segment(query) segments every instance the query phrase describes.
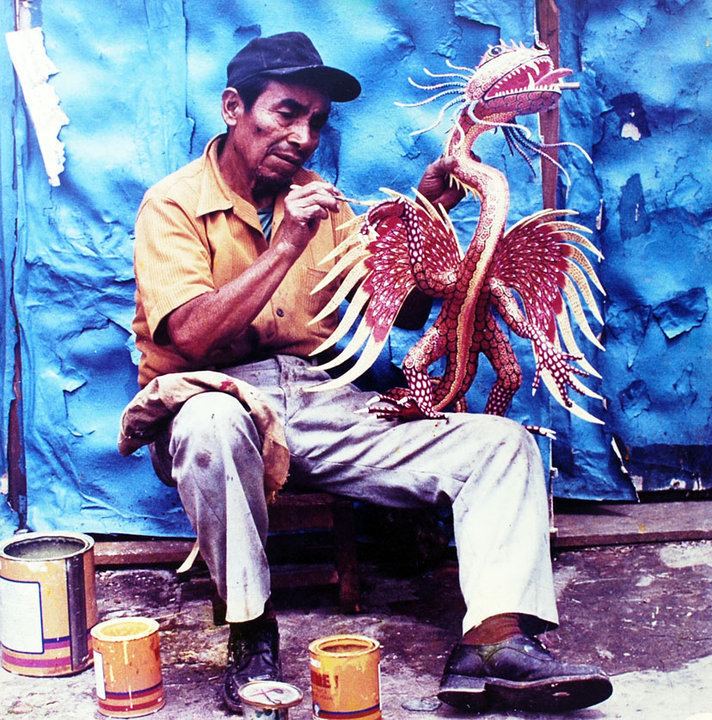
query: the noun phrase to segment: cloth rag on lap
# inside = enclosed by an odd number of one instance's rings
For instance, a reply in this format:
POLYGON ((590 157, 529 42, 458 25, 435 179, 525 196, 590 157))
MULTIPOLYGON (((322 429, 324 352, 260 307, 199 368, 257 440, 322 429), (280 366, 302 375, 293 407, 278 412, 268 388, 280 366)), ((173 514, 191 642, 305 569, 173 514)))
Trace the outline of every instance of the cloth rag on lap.
POLYGON ((192 397, 203 392, 223 392, 237 397, 253 418, 262 442, 262 455, 265 470, 264 480, 265 492, 268 502, 273 502, 287 479, 290 459, 283 426, 277 415, 264 400, 259 390, 248 383, 219 372, 206 370, 202 371, 171 373, 156 377, 138 392, 122 413, 118 441, 118 451, 126 457, 142 446, 152 442, 178 412, 184 403, 192 397))

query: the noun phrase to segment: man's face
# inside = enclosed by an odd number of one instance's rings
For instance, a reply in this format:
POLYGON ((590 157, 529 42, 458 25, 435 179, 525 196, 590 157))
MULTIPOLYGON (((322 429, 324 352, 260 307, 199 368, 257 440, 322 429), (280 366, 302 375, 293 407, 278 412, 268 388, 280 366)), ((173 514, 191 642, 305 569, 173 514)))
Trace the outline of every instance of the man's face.
POLYGON ((318 146, 321 131, 328 118, 331 102, 321 91, 309 86, 288 84, 270 80, 266 88, 248 112, 240 102, 231 140, 242 159, 243 170, 258 192, 277 191, 289 185, 295 173, 311 156, 318 146))

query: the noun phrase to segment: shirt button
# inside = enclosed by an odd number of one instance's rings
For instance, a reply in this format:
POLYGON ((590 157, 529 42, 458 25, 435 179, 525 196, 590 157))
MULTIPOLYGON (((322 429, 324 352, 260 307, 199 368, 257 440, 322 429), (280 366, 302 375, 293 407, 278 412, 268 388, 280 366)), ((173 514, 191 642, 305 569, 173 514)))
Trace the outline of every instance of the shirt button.
POLYGON ((283 309, 281 308, 277 308, 276 313, 277 316, 281 318, 284 317, 285 314, 283 309))

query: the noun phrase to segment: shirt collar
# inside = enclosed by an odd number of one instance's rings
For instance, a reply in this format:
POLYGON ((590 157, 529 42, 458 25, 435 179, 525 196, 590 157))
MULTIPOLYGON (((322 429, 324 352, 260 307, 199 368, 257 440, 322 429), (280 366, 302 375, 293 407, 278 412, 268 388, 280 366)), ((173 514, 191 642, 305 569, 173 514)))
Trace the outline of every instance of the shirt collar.
POLYGON ((203 168, 200 192, 196 213, 197 218, 218 211, 223 211, 233 208, 242 215, 250 217, 254 214, 254 219, 259 225, 254 207, 249 202, 232 191, 229 187, 220 173, 218 161, 218 150, 222 141, 226 138, 225 134, 214 136, 207 144, 202 157, 203 168))

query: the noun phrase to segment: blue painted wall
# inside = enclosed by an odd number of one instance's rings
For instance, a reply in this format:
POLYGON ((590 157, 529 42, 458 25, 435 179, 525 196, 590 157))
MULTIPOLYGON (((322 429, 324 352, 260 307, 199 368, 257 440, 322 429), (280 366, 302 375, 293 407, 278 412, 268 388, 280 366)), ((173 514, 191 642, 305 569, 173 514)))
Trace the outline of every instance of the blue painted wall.
MULTIPOLYGON (((194 0, 124 0, 118 3, 66 1, 41 5, 48 54, 61 71, 51 81, 71 122, 61 133, 68 159, 58 189, 48 185, 35 139, 13 97, 5 49, 1 50, 0 146, 3 294, 13 262, 22 333, 25 437, 31 528, 69 528, 101 533, 189 534, 190 530, 174 493, 155 480, 145 451, 127 459, 117 456, 115 442, 120 411, 136 390, 131 320, 133 310, 132 219, 145 188, 200 153, 206 141, 222 129, 219 108, 225 64, 239 46, 255 35, 298 29, 309 33, 328 62, 349 69, 361 79, 365 90, 357 102, 337 107, 314 165, 352 197, 373 198, 383 184, 408 193, 429 160, 437 157, 447 126, 415 139, 408 134, 433 120, 438 108, 400 109, 392 104, 424 97, 407 83, 408 76, 423 80, 422 67, 445 71, 445 57, 464 65, 476 64, 487 44, 502 37, 533 40, 533 4, 455 0, 364 2, 198 2, 194 0)), ((706 358, 712 345, 712 323, 708 318, 710 239, 710 160, 704 121, 710 114, 710 3, 638 1, 599 11, 579 3, 562 4, 562 62, 573 68, 583 88, 562 101, 562 138, 579 142, 593 155, 593 168, 568 150, 561 154, 574 179, 566 204, 579 210, 607 256, 599 271, 609 293, 604 305, 606 353, 592 356, 605 381, 594 386, 607 397, 606 429, 593 428, 551 407, 543 391, 532 401, 525 385, 516 400, 512 417, 556 427, 561 436, 553 451, 559 469, 558 495, 630 500, 633 488, 611 449, 611 439, 619 438, 626 465, 638 485, 662 487, 674 479, 709 476, 712 370, 706 358)), ((499 135, 479 154, 507 172, 512 188, 511 223, 540 207, 540 189, 521 160, 510 156, 499 135)), ((5 304, 2 312, 4 371, 1 392, 4 419, 10 396, 12 321, 5 304)), ((468 203, 454 213, 464 243, 474 228, 478 207, 468 203)), ((485 368, 469 396, 474 409, 481 409, 491 377, 485 368)), ((397 364, 414 337, 401 334, 391 343, 390 354, 397 364)), ((2 30, 12 29, 12 14, 3 12, 2 30)), ((390 359, 385 356, 378 368, 385 376, 390 359)), ((525 365, 525 383, 531 381, 531 364, 525 365)))

